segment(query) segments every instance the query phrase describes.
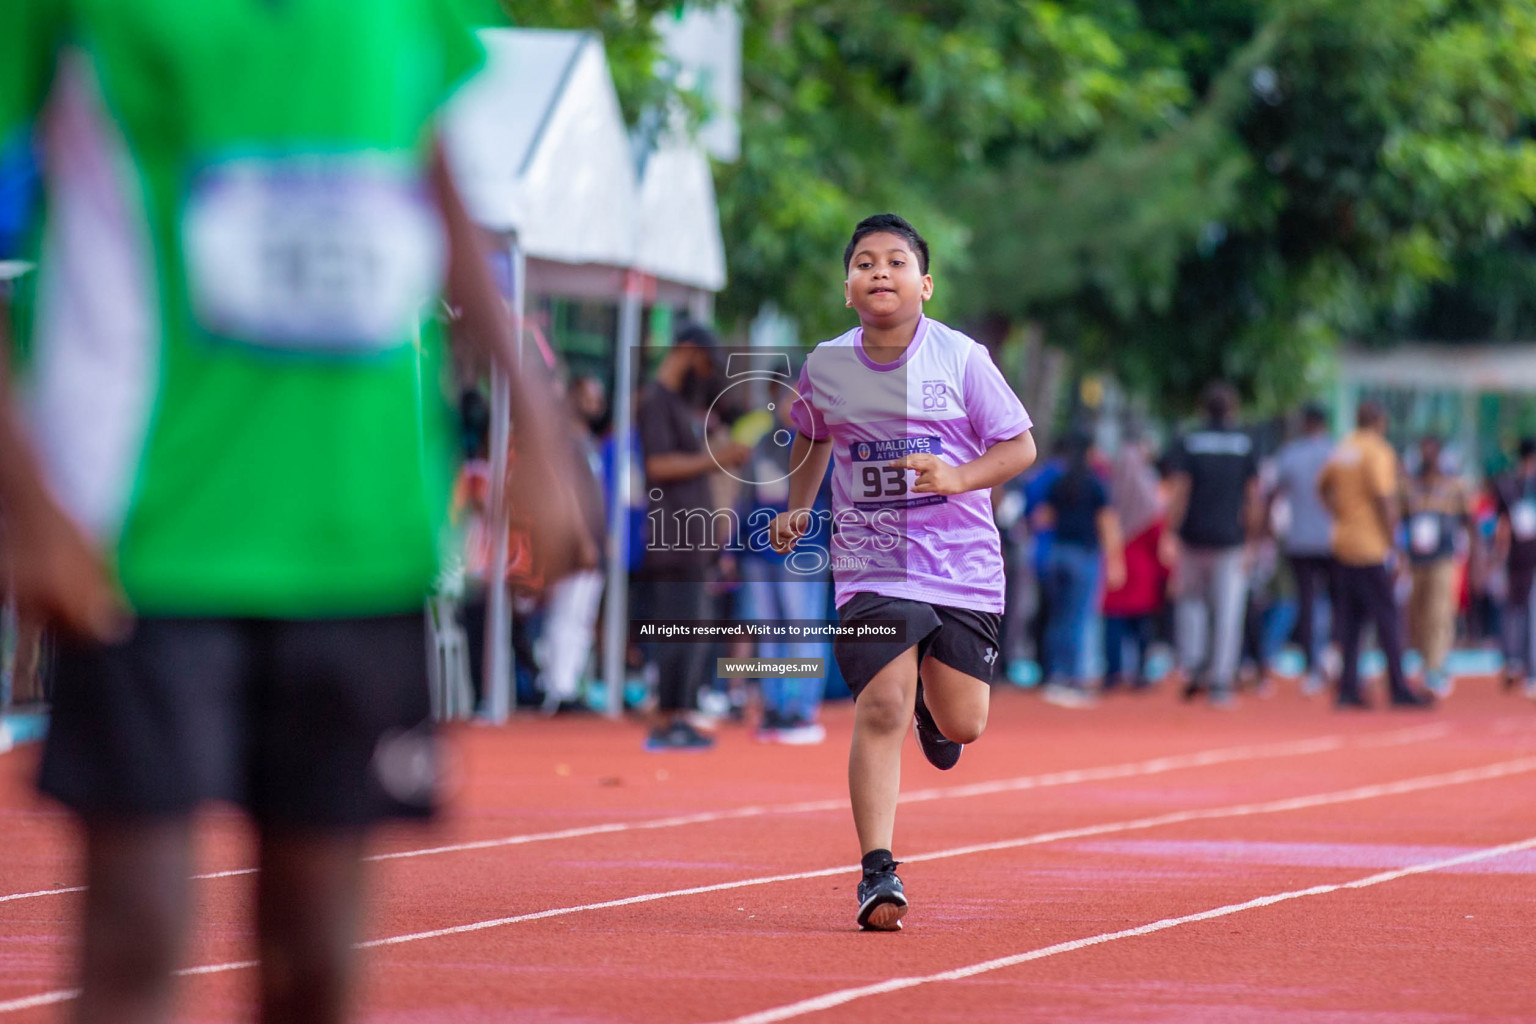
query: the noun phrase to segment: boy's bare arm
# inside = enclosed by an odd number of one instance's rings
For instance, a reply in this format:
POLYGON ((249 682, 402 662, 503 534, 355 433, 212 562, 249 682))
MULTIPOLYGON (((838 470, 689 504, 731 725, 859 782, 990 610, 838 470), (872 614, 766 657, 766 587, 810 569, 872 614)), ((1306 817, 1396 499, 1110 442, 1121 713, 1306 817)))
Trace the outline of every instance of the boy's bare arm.
POLYGON ((990 488, 1013 478, 1034 463, 1037 452, 1031 431, 1027 431, 1015 437, 992 445, 983 455, 968 463, 953 465, 932 454, 916 454, 904 456, 889 463, 889 467, 915 470, 918 475, 911 489, 916 492, 952 495, 990 488))
POLYGON ((827 471, 831 454, 831 439, 813 440, 804 434, 798 434, 792 448, 790 481, 788 502, 791 510, 807 509, 811 507, 827 471))
POLYGON ((813 523, 810 510, 827 470, 831 454, 831 439, 813 440, 801 432, 797 436, 791 451, 791 472, 789 478, 788 510, 775 518, 770 531, 770 542, 776 551, 784 553, 792 549, 799 538, 809 531, 813 523))

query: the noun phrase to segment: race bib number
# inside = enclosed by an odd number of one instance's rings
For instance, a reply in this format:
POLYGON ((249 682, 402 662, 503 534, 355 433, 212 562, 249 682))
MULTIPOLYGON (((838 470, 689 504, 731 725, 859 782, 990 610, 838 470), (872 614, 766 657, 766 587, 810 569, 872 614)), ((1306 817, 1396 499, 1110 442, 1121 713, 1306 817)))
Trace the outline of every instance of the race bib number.
POLYGON ((1519 501, 1510 510, 1511 529, 1516 539, 1523 541, 1528 541, 1536 538, 1536 500, 1528 498, 1519 501))
POLYGON ((1433 555, 1439 550, 1441 543, 1441 525, 1439 516, 1432 513, 1420 513, 1411 518, 1409 528, 1410 549, 1417 555, 1433 555))
POLYGON ((916 471, 891 467, 887 463, 911 454, 943 455, 939 437, 926 436, 887 440, 852 442, 850 449, 850 467, 852 478, 849 493, 854 506, 864 510, 887 508, 915 508, 947 502, 947 496, 912 492, 911 487, 917 476, 916 471))
POLYGON ((196 175, 186 205, 183 226, 189 292, 195 317, 210 333, 268 348, 338 354, 369 354, 405 343, 418 310, 441 283, 445 240, 416 168, 372 154, 240 158, 212 165, 196 175))

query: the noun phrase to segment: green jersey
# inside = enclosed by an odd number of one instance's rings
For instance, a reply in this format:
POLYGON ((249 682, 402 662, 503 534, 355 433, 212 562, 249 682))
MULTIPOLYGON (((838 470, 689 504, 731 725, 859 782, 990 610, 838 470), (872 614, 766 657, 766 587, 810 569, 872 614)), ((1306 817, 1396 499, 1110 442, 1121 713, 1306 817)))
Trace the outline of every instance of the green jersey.
POLYGON ((415 332, 441 283, 447 243, 427 186, 435 113, 452 88, 476 68, 482 53, 445 0, 0 0, 0 149, 29 134, 39 142, 45 187, 34 322, 18 374, 19 391, 50 486, 68 512, 98 539, 141 614, 306 617, 387 613, 417 606, 435 571, 454 446, 439 382, 440 344, 415 332))

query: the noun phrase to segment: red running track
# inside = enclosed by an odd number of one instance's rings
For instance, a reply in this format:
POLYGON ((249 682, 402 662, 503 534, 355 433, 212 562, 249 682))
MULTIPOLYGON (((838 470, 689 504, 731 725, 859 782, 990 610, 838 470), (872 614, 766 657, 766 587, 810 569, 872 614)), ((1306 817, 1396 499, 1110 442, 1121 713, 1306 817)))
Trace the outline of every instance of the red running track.
MULTIPOLYGON (((843 783, 851 708, 827 708, 828 742, 810 749, 763 746, 729 725, 710 755, 645 755, 636 725, 595 720, 518 720, 505 729, 465 728, 453 735, 462 780, 450 814, 435 830, 394 830, 378 839, 361 1019, 380 1022, 695 1022, 801 1020, 1415 1022, 1536 1020, 1536 707, 1478 679, 1435 712, 1338 713, 1289 689, 1229 713, 1179 704, 1167 693, 1117 697, 1088 712, 1051 708, 1027 692, 999 688, 989 731, 950 774, 934 772, 909 745, 897 852, 913 907, 900 934, 859 934, 852 925, 857 852, 843 783)), ((35 747, 0 757, 0 1023, 61 1019, 68 1007, 78 865, 67 818, 31 794, 35 747)), ((252 1008, 249 836, 234 816, 213 813, 201 833, 198 926, 176 1019, 197 1022, 249 1019, 252 1008)))

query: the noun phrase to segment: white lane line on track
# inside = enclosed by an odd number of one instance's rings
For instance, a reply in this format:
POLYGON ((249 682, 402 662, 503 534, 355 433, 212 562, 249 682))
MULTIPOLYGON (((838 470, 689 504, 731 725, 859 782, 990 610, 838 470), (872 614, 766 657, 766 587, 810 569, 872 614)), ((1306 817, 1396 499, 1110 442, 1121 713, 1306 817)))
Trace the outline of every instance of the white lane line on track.
POLYGON ((73 886, 18 893, 0 896, 0 903, 30 899, 85 891, 86 886, 73 886))
MULTIPOLYGON (((1142 830, 1182 822, 1242 817, 1353 802, 1511 776, 1536 771, 1536 756, 1479 767, 1307 796, 1181 812, 1044 833, 1003 841, 955 848, 905 857, 903 863, 928 861, 1114 833, 1142 830)), ((664 891, 574 906, 563 907, 366 941, 358 944, 361 949, 376 948, 476 932, 520 923, 659 901, 667 899, 857 872, 857 864, 664 891)), ((75 998, 76 990, 62 990, 0 1004, 0 1014, 75 998)), ((183 976, 213 974, 256 966, 258 961, 241 961, 188 968, 176 972, 183 976)))
MULTIPOLYGON (((1215 749, 1096 768, 1078 769, 950 787, 937 787, 901 794, 900 803, 916 803, 1107 780, 1155 775, 1175 770, 1262 759, 1323 753, 1351 746, 1397 746, 1439 738, 1450 731, 1450 725, 1436 724, 1353 737, 1330 735, 1310 739, 1215 749)), ((532 833, 372 855, 369 861, 384 861, 497 848, 606 834, 675 828, 689 825, 777 815, 845 810, 849 804, 845 798, 785 804, 753 806, 627 822, 612 822, 539 833, 532 833)), ((82 885, 2 895, 2 903, 85 891, 82 885)), ((256 868, 242 868, 193 875, 197 881, 254 875, 256 868)))
POLYGON ((1452 857, 1379 873, 1342 883, 1321 885, 1278 893, 1175 918, 1168 918, 1135 927, 1074 940, 929 975, 892 978, 882 982, 830 992, 820 996, 734 1018, 722 1024, 769 1024, 821 1011, 862 999, 938 982, 956 981, 1077 950, 1227 916, 1288 901, 1350 889, 1361 889, 1411 876, 1536 848, 1536 836, 1522 840, 1452 857))
POLYGON ((1417 727, 1365 735, 1355 738, 1354 745, 1365 748, 1374 748, 1404 745, 1443 737, 1453 731, 1449 723, 1435 723, 1417 727))

